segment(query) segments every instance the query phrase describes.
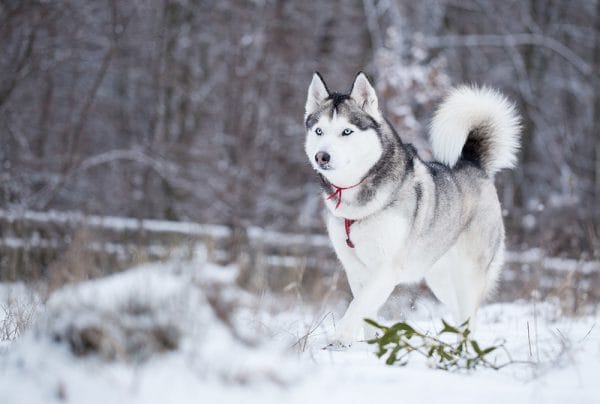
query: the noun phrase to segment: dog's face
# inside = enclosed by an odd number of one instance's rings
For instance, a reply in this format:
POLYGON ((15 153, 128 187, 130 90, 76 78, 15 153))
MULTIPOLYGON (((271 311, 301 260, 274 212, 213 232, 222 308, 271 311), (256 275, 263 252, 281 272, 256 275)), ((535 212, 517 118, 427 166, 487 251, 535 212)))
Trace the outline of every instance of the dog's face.
POLYGON ((349 94, 330 93, 319 74, 315 73, 309 88, 305 111, 305 123, 307 131, 305 150, 310 162, 317 172, 321 173, 332 184, 339 187, 348 187, 359 183, 380 158, 383 152, 382 144, 378 132, 382 118, 378 106, 378 101, 373 88, 364 74, 360 73, 356 78, 349 94))

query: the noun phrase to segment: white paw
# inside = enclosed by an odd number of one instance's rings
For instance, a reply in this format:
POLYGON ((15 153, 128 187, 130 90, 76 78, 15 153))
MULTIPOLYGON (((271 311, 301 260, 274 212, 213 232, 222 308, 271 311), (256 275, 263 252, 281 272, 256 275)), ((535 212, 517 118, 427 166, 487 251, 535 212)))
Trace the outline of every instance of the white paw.
POLYGON ((323 350, 338 351, 343 351, 349 348, 350 344, 347 345, 342 343, 339 341, 335 341, 322 348, 323 350))
POLYGON ((350 326, 343 322, 341 322, 338 326, 334 335, 333 341, 344 346, 350 346, 355 340, 356 335, 357 331, 355 327, 350 326))

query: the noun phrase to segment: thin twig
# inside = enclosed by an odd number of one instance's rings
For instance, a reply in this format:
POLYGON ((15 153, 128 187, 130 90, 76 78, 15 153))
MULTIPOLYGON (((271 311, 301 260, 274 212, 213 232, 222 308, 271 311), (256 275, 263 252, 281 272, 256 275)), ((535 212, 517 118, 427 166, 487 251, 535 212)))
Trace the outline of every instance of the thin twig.
POLYGON ((308 337, 313 334, 316 329, 320 327, 320 326, 329 315, 332 315, 332 312, 327 312, 315 326, 311 328, 310 327, 308 332, 299 338, 291 347, 292 348, 298 346, 301 342, 302 344, 301 351, 304 352, 306 348, 308 337))
POLYGON ((597 323, 594 323, 589 330, 578 342, 583 342, 590 334, 594 328, 596 324, 597 323))
POLYGON ((533 356, 532 349, 530 334, 529 321, 527 321, 527 331, 528 341, 530 357, 532 357, 533 356))
POLYGON ((502 47, 509 46, 522 46, 526 45, 543 47, 549 49, 563 58, 584 76, 588 76, 595 70, 587 62, 561 42, 551 37, 539 34, 521 33, 516 34, 494 35, 450 35, 425 38, 423 42, 429 48, 464 47, 487 46, 498 46, 502 47))

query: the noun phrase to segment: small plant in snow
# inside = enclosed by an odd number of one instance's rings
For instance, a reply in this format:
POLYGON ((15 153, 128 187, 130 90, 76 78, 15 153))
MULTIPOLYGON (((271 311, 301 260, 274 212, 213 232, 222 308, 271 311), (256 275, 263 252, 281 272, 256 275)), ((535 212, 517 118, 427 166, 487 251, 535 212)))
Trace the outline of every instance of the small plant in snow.
POLYGON ((364 319, 367 323, 381 331, 383 334, 366 342, 379 346, 376 354, 379 358, 386 357, 386 365, 392 365, 396 364, 403 366, 407 364, 409 355, 417 353, 427 358, 435 368, 450 371, 465 369, 471 370, 481 366, 497 370, 505 366, 516 362, 511 359, 507 362, 499 365, 487 357, 490 353, 500 348, 504 349, 504 343, 482 348, 478 342, 470 337, 471 332, 468 326, 468 321, 457 327, 451 326, 442 319, 443 327, 435 336, 420 332, 405 322, 400 322, 388 327, 381 325, 371 319, 364 319), (454 343, 447 342, 442 339, 444 334, 453 334, 457 337, 454 343))

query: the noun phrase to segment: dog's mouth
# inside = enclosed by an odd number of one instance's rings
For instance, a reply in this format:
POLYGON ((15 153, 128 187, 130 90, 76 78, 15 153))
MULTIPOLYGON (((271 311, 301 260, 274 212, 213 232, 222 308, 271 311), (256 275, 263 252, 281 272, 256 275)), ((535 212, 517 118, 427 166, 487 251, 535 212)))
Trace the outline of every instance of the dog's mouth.
POLYGON ((331 164, 330 163, 326 163, 324 164, 317 164, 317 168, 320 170, 324 171, 333 170, 333 168, 331 164))
POLYGON ((352 164, 349 160, 342 161, 338 161, 333 162, 331 161, 320 163, 315 163, 315 167, 318 171, 323 172, 327 172, 332 173, 334 172, 342 174, 350 168, 352 164))

